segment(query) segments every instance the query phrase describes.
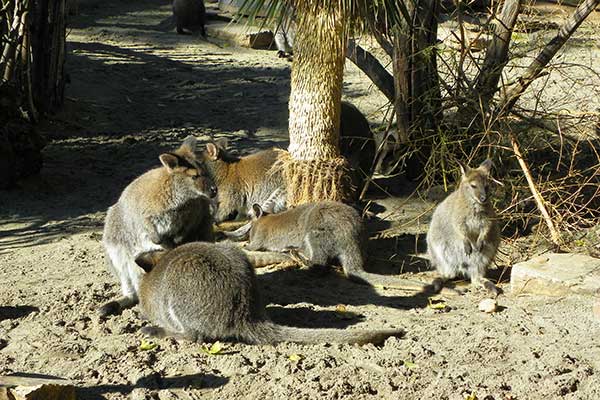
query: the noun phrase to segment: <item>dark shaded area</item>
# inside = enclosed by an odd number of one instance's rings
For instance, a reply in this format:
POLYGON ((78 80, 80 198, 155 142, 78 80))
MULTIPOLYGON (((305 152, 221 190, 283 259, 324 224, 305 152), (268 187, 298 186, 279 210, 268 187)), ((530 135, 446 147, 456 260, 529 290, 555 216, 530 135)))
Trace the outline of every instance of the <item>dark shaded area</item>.
POLYGON ((214 389, 224 385, 230 380, 228 378, 210 374, 196 374, 168 377, 164 377, 157 373, 154 373, 141 378, 133 384, 128 385, 124 384, 107 384, 77 389, 78 398, 81 400, 98 400, 105 399, 104 394, 113 393, 119 393, 127 395, 137 388, 143 388, 152 390, 177 389, 214 389))
POLYGON ((12 319, 17 319, 22 318, 34 312, 39 312, 39 308, 37 307, 25 305, 21 305, 19 306, 0 306, 0 321, 12 319))

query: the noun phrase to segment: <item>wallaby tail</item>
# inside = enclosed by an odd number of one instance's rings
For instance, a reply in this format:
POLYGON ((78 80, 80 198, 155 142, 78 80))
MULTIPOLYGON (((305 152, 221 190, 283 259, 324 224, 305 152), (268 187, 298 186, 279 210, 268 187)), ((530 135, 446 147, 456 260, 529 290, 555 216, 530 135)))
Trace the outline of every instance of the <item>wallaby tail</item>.
POLYGON ((338 343, 361 344, 371 343, 376 344, 382 344, 389 336, 402 337, 405 333, 404 329, 374 330, 354 330, 332 329, 321 329, 299 328, 285 326, 275 324, 269 321, 263 321, 252 325, 248 330, 252 332, 246 332, 244 339, 251 343, 260 344, 273 344, 283 342, 310 343, 338 343))
POLYGON ((287 254, 275 252, 259 251, 251 251, 242 249, 248 258, 251 264, 254 268, 258 268, 281 263, 289 263, 296 264, 296 260, 287 254))

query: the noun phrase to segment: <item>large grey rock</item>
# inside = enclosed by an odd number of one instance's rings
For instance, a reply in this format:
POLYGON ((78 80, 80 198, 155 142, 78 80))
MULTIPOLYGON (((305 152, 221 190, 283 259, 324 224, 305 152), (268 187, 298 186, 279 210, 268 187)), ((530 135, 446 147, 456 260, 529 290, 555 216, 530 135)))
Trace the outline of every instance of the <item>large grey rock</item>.
POLYGON ((551 253, 539 256, 527 261, 516 264, 512 267, 511 278, 511 290, 513 294, 532 293, 556 296, 562 296, 570 293, 591 294, 600 293, 600 259, 585 255, 568 253, 563 254, 551 253))

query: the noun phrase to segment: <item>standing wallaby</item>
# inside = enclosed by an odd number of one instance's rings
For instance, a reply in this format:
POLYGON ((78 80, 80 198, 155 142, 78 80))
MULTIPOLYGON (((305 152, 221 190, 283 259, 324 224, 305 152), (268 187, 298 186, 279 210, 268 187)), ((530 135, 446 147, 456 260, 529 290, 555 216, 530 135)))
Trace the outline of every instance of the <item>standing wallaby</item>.
POLYGON ((206 37, 205 27, 206 23, 206 9, 203 0, 173 0, 172 8, 174 17, 176 22, 177 32, 179 34, 184 34, 186 33, 185 29, 192 31, 199 30, 202 36, 206 37))
POLYGON ((327 329, 306 329, 289 327, 276 324, 269 320, 261 303, 254 270, 248 259, 240 249, 231 244, 189 243, 171 250, 147 252, 137 256, 136 263, 147 272, 142 277, 140 293, 140 305, 143 315, 157 326, 141 328, 144 334, 161 337, 174 336, 198 342, 219 339, 237 340, 251 344, 273 344, 285 341, 309 343, 326 342, 359 343, 382 343, 387 337, 403 335, 403 330, 380 330, 370 331, 327 329))
POLYGON ((270 171, 283 152, 275 148, 260 151, 244 157, 237 157, 227 151, 227 140, 223 138, 208 144, 203 156, 219 191, 219 207, 214 219, 218 223, 237 217, 245 217, 250 215, 252 204, 257 203, 263 205, 271 198, 275 210, 279 211, 285 209, 286 200, 283 177, 280 171, 270 171), (272 196, 275 192, 277 197, 272 196))
POLYGON ((257 204, 253 205, 255 216, 251 222, 228 236, 234 239, 238 239, 249 234, 249 241, 245 248, 250 251, 265 250, 279 252, 296 249, 312 265, 326 265, 331 261, 336 259, 340 262, 346 276, 356 282, 393 288, 426 292, 435 289, 425 283, 369 273, 364 270, 364 250, 366 246, 366 233, 362 219, 355 209, 342 203, 329 201, 301 205, 277 214, 270 214, 257 204))
POLYGON ((117 203, 109 208, 106 217, 102 242, 105 249, 108 268, 119 278, 123 297, 108 303, 101 307, 100 314, 105 315, 117 313, 136 304, 141 270, 135 263, 135 256, 141 252, 165 248, 171 248, 183 243, 198 240, 213 241, 211 203, 217 194, 217 189, 202 163, 195 158, 196 138, 189 136, 178 150, 158 156, 163 166, 151 170, 138 177, 125 188, 117 203))
POLYGON ((428 252, 432 265, 437 269, 443 281, 463 275, 471 279, 472 284, 485 286, 488 290, 497 295, 499 290, 490 282, 484 278, 487 268, 494 260, 500 241, 500 234, 493 207, 490 203, 489 181, 492 161, 488 159, 475 169, 461 166, 462 177, 458 189, 438 205, 433 214, 427 237, 428 252))

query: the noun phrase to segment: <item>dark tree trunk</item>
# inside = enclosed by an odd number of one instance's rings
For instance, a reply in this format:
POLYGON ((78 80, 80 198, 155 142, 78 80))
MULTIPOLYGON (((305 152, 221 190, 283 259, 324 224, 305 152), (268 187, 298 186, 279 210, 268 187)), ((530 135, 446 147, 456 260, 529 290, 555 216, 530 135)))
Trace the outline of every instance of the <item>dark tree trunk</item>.
POLYGON ((439 0, 417 0, 413 2, 405 2, 412 21, 404 21, 401 26, 395 27, 393 34, 393 65, 396 97, 394 106, 397 120, 397 140, 402 150, 407 146, 412 155, 407 158, 407 173, 413 178, 420 174, 426 161, 430 154, 431 146, 425 139, 437 130, 441 113, 441 96, 437 69, 436 52, 439 0))
POLYGON ((64 96, 64 73, 63 68, 65 56, 65 0, 10 0, 2 5, 0 25, 0 115, 0 158, 1 156, 0 188, 11 186, 17 179, 39 172, 41 165, 41 151, 44 141, 33 127, 39 116, 57 109, 62 105, 64 96), (27 117, 23 118, 18 109, 26 110, 27 117))

